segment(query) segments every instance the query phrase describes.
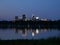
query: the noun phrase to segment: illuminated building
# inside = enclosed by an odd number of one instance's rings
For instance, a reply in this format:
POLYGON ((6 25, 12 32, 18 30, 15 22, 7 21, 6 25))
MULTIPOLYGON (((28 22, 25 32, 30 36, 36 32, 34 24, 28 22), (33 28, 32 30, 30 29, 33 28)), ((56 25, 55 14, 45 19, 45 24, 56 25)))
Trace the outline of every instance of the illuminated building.
POLYGON ((39 20, 39 17, 36 17, 36 20, 39 20))

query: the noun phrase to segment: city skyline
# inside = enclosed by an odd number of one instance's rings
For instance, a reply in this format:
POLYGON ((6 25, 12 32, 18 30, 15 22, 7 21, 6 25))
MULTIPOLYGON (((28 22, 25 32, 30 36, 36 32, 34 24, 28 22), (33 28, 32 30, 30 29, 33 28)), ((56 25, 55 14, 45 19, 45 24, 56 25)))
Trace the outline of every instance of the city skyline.
POLYGON ((25 15, 29 18, 33 16, 31 15, 34 14, 35 18, 37 16, 41 18, 39 19, 44 18, 45 18, 53 20, 59 20, 60 18, 60 0, 0 0, 0 20, 10 20, 14 19, 15 16, 19 16, 19 17, 23 15, 21 14, 27 14, 25 15))

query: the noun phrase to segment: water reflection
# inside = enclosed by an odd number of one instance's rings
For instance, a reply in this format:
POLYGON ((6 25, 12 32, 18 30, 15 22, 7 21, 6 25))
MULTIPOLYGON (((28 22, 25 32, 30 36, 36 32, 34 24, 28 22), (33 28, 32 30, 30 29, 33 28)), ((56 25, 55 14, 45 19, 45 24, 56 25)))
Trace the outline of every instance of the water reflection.
POLYGON ((43 28, 45 29, 41 29, 35 28, 37 29, 30 29, 24 28, 22 29, 15 28, 11 29, 0 29, 0 38, 3 39, 38 39, 51 37, 58 36, 59 33, 60 35, 60 31, 56 29, 49 29, 43 28))
POLYGON ((39 34, 39 29, 36 29, 36 34, 39 34))
POLYGON ((33 38, 36 34, 39 35, 40 33, 41 32, 45 32, 43 33, 48 32, 52 32, 53 30, 53 32, 57 30, 55 29, 46 29, 48 28, 41 29, 35 28, 37 29, 26 29, 28 28, 23 29, 19 29, 16 28, 12 30, 16 30, 15 31, 16 34, 21 33, 23 37, 24 36, 27 36, 30 31, 31 34, 33 38))
POLYGON ((22 36, 27 36, 28 32, 32 32, 31 33, 34 38, 35 33, 38 34, 39 34, 39 29, 38 28, 36 29, 19 29, 15 28, 12 30, 14 30, 16 34, 21 33, 22 33, 22 36))

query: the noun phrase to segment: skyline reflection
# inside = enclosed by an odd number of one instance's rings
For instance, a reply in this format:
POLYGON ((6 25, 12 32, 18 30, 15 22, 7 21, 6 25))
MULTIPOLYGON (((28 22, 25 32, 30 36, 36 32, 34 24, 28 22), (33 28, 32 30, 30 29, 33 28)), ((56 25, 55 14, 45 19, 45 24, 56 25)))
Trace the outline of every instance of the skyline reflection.
POLYGON ((46 28, 42 29, 35 28, 37 29, 32 29, 22 28, 24 29, 13 28, 13 30, 14 30, 16 34, 21 33, 23 37, 27 36, 30 31, 33 38, 36 33, 37 35, 41 33, 39 32, 45 32, 49 29, 46 28))
POLYGON ((43 39, 51 37, 59 37, 58 34, 59 36, 60 32, 58 29, 45 29, 47 28, 42 29, 34 28, 36 29, 31 29, 25 28, 21 29, 15 28, 11 28, 13 29, 0 29, 0 39, 7 39, 5 40, 10 39, 8 40, 13 39, 42 39, 43 37, 43 39))

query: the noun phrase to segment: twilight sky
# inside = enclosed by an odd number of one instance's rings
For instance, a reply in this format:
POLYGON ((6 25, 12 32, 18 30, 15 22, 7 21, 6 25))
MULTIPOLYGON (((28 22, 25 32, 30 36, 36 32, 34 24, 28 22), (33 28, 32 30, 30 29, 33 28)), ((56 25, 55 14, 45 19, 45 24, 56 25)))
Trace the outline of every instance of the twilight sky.
POLYGON ((41 20, 41 18, 46 18, 56 20, 60 19, 60 0, 0 0, 0 20, 10 20, 14 19, 14 15, 15 17, 16 15, 20 17, 21 16, 23 15, 21 14, 27 14, 25 15, 29 18, 31 18, 33 13, 35 16, 39 16, 41 20))

